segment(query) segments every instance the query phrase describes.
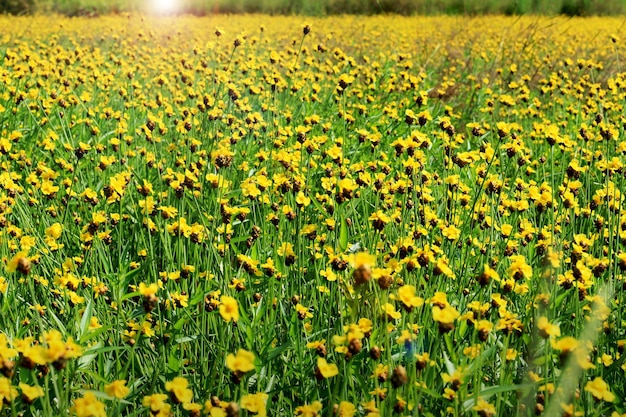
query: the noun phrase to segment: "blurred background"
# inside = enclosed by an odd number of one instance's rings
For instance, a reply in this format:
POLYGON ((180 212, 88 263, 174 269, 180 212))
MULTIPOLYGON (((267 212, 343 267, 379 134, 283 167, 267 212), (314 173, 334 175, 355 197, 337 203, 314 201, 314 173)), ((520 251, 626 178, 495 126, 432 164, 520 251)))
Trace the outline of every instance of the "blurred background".
POLYGON ((0 0, 0 13, 20 14, 39 13, 59 13, 72 16, 83 15, 92 16, 100 14, 140 11, 158 14, 189 13, 199 15, 218 13, 245 13, 298 14, 320 16, 334 14, 369 14, 394 13, 406 15, 419 14, 427 15, 440 14, 465 14, 470 15, 493 14, 505 14, 509 15, 530 14, 581 16, 606 15, 626 14, 626 0, 56 0, 0 0))

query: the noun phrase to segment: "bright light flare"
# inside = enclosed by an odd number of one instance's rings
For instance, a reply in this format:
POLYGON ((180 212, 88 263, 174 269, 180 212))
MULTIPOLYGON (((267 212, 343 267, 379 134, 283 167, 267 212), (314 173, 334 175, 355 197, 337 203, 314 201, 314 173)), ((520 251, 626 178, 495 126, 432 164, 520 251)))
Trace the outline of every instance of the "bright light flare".
POLYGON ((164 15, 172 14, 177 12, 179 7, 179 0, 150 0, 150 7, 153 13, 164 15))

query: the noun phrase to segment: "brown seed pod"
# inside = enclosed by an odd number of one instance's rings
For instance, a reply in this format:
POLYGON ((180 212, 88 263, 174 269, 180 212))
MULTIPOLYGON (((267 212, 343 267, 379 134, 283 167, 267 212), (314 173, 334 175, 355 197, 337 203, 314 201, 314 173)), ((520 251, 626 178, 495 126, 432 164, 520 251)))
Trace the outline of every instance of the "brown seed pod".
POLYGON ((357 339, 352 339, 349 344, 348 346, 348 350, 354 355, 358 354, 362 349, 362 344, 361 340, 357 339))
POLYGON ((369 355, 372 359, 376 360, 380 359, 381 355, 381 351, 379 347, 375 346, 374 346, 369 349, 369 355))
POLYGON ((358 267, 360 268, 355 269, 353 273, 353 277, 355 281, 355 285, 358 286, 362 284, 366 283, 370 281, 372 276, 371 269, 367 267, 363 266, 358 267))
POLYGON ((238 405, 234 402, 230 402, 226 408, 225 410, 226 412, 226 416, 229 417, 235 417, 239 416, 240 412, 240 409, 238 405))
POLYGON ((407 384, 408 380, 407 372, 404 366, 400 365, 399 364, 393 371, 391 379, 392 387, 397 388, 401 386, 407 384))
POLYGON ((394 279, 390 276, 383 276, 378 279, 378 283, 379 287, 383 290, 386 290, 390 288, 394 281, 394 279))
POLYGON ((16 269, 23 275, 27 275, 30 273, 31 269, 31 263, 30 261, 27 257, 23 257, 18 260, 17 268, 16 269))

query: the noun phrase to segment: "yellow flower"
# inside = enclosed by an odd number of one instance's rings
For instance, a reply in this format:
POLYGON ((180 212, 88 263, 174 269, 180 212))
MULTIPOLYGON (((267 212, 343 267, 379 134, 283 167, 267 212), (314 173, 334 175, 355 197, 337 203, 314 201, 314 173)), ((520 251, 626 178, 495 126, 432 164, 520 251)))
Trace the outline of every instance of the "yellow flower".
POLYGON ((16 254, 7 264, 6 268, 7 272, 13 272, 18 271, 24 275, 26 275, 30 272, 31 264, 26 251, 21 251, 16 254))
POLYGON ((266 405, 268 397, 268 394, 260 392, 256 394, 250 394, 244 395, 241 399, 241 407, 250 412, 256 413, 257 417, 266 417, 266 405))
POLYGON ((72 413, 78 417, 106 417, 105 405, 97 399, 95 395, 90 392, 86 392, 83 398, 76 399, 74 405, 71 409, 72 413))
POLYGON ((233 372, 245 373, 254 370, 254 365, 255 355, 251 352, 247 351, 243 349, 239 349, 236 355, 228 354, 226 360, 226 364, 227 368, 233 372))
POLYGON ((143 282, 139 284, 139 291, 142 296, 146 297, 155 295, 158 291, 159 287, 156 283, 151 284, 148 286, 144 283, 143 282))
POLYGON ((59 191, 59 187, 54 185, 51 181, 47 180, 46 180, 42 182, 40 190, 41 191, 43 195, 53 198, 55 194, 55 193, 59 191))
POLYGON ((538 321, 537 326, 539 330, 539 334, 542 338, 546 339, 550 337, 557 337, 561 335, 560 329, 558 325, 551 324, 546 317, 541 316, 538 321))
POLYGON ((295 411, 295 416, 306 417, 319 417, 320 415, 319 413, 322 409, 322 403, 318 401, 314 401, 313 403, 297 407, 295 411))
POLYGON ((219 312, 221 316, 226 322, 230 322, 232 320, 236 322, 239 318, 239 310, 237 301, 235 298, 228 296, 222 296, 220 299, 219 312))
POLYGON ((324 339, 317 341, 308 342, 306 346, 309 349, 318 349, 322 347, 325 347, 326 340, 324 339))
POLYGON ((171 394, 173 398, 173 402, 178 403, 191 403, 193 396, 193 392, 188 387, 188 382, 185 378, 181 377, 175 377, 172 381, 168 381, 165 385, 166 390, 171 394))
POLYGON ((419 307, 423 305, 424 301, 422 298, 415 295, 416 291, 415 287, 411 285, 404 285, 398 289, 398 299, 403 303, 404 307, 409 310, 415 307, 419 307))
POLYGON ((356 411, 356 407, 351 403, 346 401, 341 401, 338 408, 338 414, 337 412, 338 417, 352 417, 355 415, 356 411))
POLYGON ((455 391, 450 388, 446 387, 444 390, 443 398, 447 399, 448 400, 452 400, 454 399, 456 395, 456 391, 455 391))
POLYGON ((507 348, 506 354, 505 356, 507 361, 511 361, 516 359, 518 355, 518 353, 515 349, 509 348, 508 350, 507 348))
POLYGON ((518 281, 522 279, 529 279, 532 275, 532 269, 526 262, 525 256, 521 255, 514 255, 510 257, 512 262, 510 266, 507 271, 509 277, 513 278, 518 281))
POLYGON ((126 380, 116 380, 109 384, 105 385, 104 389, 106 394, 112 397, 119 399, 123 399, 129 394, 130 390, 126 385, 126 380))
POLYGON ((308 310, 310 309, 306 307, 299 303, 295 306, 295 309, 297 313, 300 320, 304 320, 306 318, 312 318, 313 314, 308 310))
POLYGON ((194 403, 190 402, 186 402, 188 403, 183 403, 183 409, 188 411, 190 415, 199 415, 201 410, 203 408, 201 404, 194 403))
POLYGON ((594 398, 598 400, 603 400, 608 402, 612 402, 615 398, 615 396, 610 390, 610 388, 606 382, 600 377, 596 377, 593 381, 589 381, 585 386, 584 390, 591 393, 594 398))
POLYGON ((358 252, 350 255, 349 258, 350 266, 355 269, 364 268, 370 268, 376 265, 376 256, 372 255, 367 252, 358 252))
POLYGON ((22 392, 22 398, 26 403, 30 404, 36 399, 40 397, 44 396, 44 390, 39 386, 30 386, 24 383, 19 383, 19 387, 22 392))
POLYGON ((57 239, 61 236, 63 230, 63 226, 59 223, 57 222, 45 229, 45 235, 48 237, 56 240, 57 239))
POLYGON ((149 396, 144 396, 142 401, 143 407, 149 407, 153 415, 163 410, 168 408, 166 401, 168 397, 166 394, 157 393, 149 396))
POLYGON ((386 316, 391 319, 398 319, 401 317, 401 313, 395 310, 394 306, 390 303, 386 303, 382 308, 386 316))
POLYGON ((458 240, 461 234, 461 230, 457 228, 453 225, 449 225, 451 226, 443 227, 442 232, 443 236, 452 241, 457 240, 458 240))
POLYGON ((402 329, 400 336, 396 339, 396 343, 399 344, 403 345, 408 342, 409 342, 415 338, 415 334, 405 329, 403 331, 402 329))
POLYGON ((488 416, 492 416, 496 414, 496 411, 495 406, 485 401, 483 398, 479 397, 477 401, 475 406, 472 409, 478 412, 479 415, 484 417, 488 416))
POLYGON ((379 210, 373 214, 367 219, 372 222, 374 228, 379 231, 383 229, 387 223, 388 224, 391 220, 391 218, 385 214, 382 210, 379 210))
POLYGON ((305 195, 301 190, 297 195, 296 200, 297 205, 302 207, 306 207, 311 203, 311 199, 305 195))
POLYGON ((97 317, 94 316, 90 318, 89 330, 95 330, 102 327, 102 326, 99 322, 97 317))
POLYGON ((317 365, 316 374, 320 376, 325 379, 327 379, 337 375, 338 373, 338 367, 334 364, 329 364, 324 358, 318 357, 317 361, 317 365))
POLYGON ((573 337, 569 336, 566 336, 556 341, 552 340, 550 341, 553 348, 562 352, 567 353, 572 351, 577 348, 579 344, 577 340, 573 337))
POLYGON ((501 225, 500 231, 504 238, 505 237, 509 237, 513 230, 513 226, 505 223, 501 225))
POLYGON ((434 306, 432 310, 432 314, 433 320, 437 322, 439 326, 439 330, 441 333, 445 333, 453 329, 455 320, 459 317, 459 313, 456 309, 449 305, 446 305, 443 309, 438 306, 434 306))
POLYGON ((12 402, 17 396, 17 391, 11 384, 11 380, 5 377, 0 377, 0 401, 8 404, 12 402))
POLYGON ((435 305, 432 310, 432 315, 434 320, 439 323, 449 324, 454 322, 459 315, 458 311, 451 306, 447 305, 443 309, 435 305))

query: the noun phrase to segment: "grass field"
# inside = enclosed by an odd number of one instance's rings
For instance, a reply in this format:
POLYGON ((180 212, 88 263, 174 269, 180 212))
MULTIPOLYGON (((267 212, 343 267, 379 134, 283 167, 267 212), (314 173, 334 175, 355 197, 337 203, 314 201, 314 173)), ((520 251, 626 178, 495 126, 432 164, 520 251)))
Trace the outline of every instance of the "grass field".
POLYGON ((263 15, 156 18, 132 14, 96 18, 0 17, 0 259, 0 416, 308 416, 576 416, 620 416, 626 413, 624 291, 626 216, 621 210, 626 182, 624 18, 502 17, 271 17, 263 15))

